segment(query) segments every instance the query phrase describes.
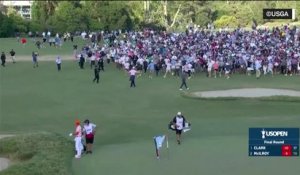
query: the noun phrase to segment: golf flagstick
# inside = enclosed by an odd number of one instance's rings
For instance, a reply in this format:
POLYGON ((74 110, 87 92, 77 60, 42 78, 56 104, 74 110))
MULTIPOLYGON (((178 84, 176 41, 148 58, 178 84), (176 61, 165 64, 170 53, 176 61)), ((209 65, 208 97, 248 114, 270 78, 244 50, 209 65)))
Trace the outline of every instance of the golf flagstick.
POLYGON ((159 151, 157 147, 156 137, 154 137, 154 141, 156 153, 157 159, 159 159, 159 151))
POLYGON ((168 135, 166 133, 166 137, 167 151, 167 155, 169 161, 169 146, 168 139, 168 135))

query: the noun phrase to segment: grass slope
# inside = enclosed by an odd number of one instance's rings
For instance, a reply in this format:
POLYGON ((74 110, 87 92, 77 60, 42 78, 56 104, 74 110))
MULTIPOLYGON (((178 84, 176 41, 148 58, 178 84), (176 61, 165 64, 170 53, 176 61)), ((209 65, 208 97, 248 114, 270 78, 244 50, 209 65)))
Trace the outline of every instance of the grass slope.
POLYGON ((2 139, 0 143, 0 155, 7 157, 14 162, 9 168, 0 173, 2 175, 54 175, 52 174, 61 175, 66 175, 70 174, 70 158, 73 157, 72 152, 73 144, 65 138, 57 134, 49 133, 45 133, 26 134, 2 139))
MULTIPOLYGON (((77 63, 71 61, 62 63, 62 72, 57 72, 54 62, 41 62, 39 68, 33 69, 30 62, 20 62, 14 65, 10 64, 5 68, 0 69, 1 88, 0 95, 1 101, 0 132, 11 133, 47 131, 67 135, 73 128, 74 118, 83 119, 88 118, 98 126, 97 134, 95 140, 95 149, 93 155, 84 156, 81 160, 74 160, 71 166, 73 175, 80 175, 88 173, 92 175, 102 174, 127 175, 143 174, 143 175, 172 173, 192 175, 197 174, 231 175, 266 174, 278 175, 285 172, 291 175, 295 175, 300 171, 299 158, 248 158, 248 127, 300 127, 299 112, 299 102, 277 101, 265 101, 241 99, 237 100, 202 100, 187 98, 183 98, 179 90, 180 80, 172 77, 166 78, 156 77, 151 80, 146 77, 137 78, 137 88, 130 89, 127 75, 111 66, 106 67, 106 71, 100 73, 100 84, 92 84, 93 71, 89 69, 79 70, 77 63), (175 136, 167 129, 167 125, 177 111, 181 111, 192 124, 193 130, 185 134, 183 144, 178 147, 175 143, 175 136), (170 147, 168 160, 167 150, 163 150, 162 160, 156 161, 152 136, 169 132, 170 147)), ((203 73, 188 81, 191 91, 214 90, 236 88, 279 88, 300 90, 300 76, 286 77, 282 76, 268 77, 262 77, 259 81, 253 77, 234 75, 230 80, 222 79, 207 79, 203 73)))

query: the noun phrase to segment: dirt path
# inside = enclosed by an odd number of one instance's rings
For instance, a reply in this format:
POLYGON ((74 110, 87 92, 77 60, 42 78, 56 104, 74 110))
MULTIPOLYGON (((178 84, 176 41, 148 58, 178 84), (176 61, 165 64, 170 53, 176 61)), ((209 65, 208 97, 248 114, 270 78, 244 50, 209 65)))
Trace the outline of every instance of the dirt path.
MULTIPOLYGON (((38 61, 51 61, 55 62, 56 59, 58 55, 42 55, 38 57, 38 61)), ((16 56, 16 60, 17 62, 20 61, 32 61, 32 57, 27 55, 23 56, 16 56)), ((74 60, 75 62, 75 59, 73 55, 60 55, 60 56, 62 60, 62 61, 67 60, 74 60)), ((5 60, 8 62, 12 62, 12 61, 9 57, 5 60)))
POLYGON ((256 88, 247 88, 243 89, 232 89, 226 90, 210 91, 206 91, 192 93, 196 96, 199 97, 209 98, 212 97, 261 97, 280 96, 287 96, 300 97, 300 91, 291 90, 279 89, 274 89, 256 88))
MULTIPOLYGON (((0 171, 4 170, 4 169, 8 168, 11 163, 11 161, 10 160, 6 158, 1 158, 0 156, 0 171)), ((10 137, 14 135, 0 135, 0 139, 7 137, 10 137)))

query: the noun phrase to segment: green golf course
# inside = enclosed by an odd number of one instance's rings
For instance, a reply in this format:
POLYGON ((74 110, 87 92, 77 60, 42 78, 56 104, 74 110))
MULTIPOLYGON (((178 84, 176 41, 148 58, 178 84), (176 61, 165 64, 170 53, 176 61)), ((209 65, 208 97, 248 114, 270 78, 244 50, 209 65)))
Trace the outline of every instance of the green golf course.
MULTIPOLYGON (((179 90, 180 78, 169 77, 165 79, 161 76, 150 79, 145 74, 136 79, 137 88, 129 88, 128 76, 122 71, 116 69, 114 64, 105 64, 105 72, 100 72, 100 84, 92 83, 93 71, 86 63, 84 71, 79 69, 77 62, 64 60, 64 56, 72 56, 72 43, 67 42, 61 50, 53 48, 41 50, 41 55, 62 55, 62 72, 57 72, 55 61, 39 61, 39 68, 32 68, 32 61, 20 61, 22 56, 29 56, 35 47, 32 43, 24 48, 20 45, 11 44, 15 39, 1 39, 1 49, 7 53, 13 48, 17 52, 16 64, 8 62, 5 68, 0 67, 0 134, 11 134, 27 136, 27 140, 31 142, 32 149, 39 145, 33 155, 26 159, 21 160, 17 157, 10 157, 13 153, 5 143, 12 143, 14 137, 1 140, 0 147, 0 157, 8 157, 12 158, 14 163, 7 169, 0 173, 4 175, 12 174, 16 175, 35 174, 52 175, 54 170, 57 174, 92 175, 104 174, 111 175, 164 175, 168 174, 177 175, 183 174, 188 175, 251 175, 255 174, 278 175, 297 175, 300 171, 300 157, 248 157, 248 127, 300 127, 300 101, 261 100, 255 99, 208 100, 188 98, 182 94, 186 93, 179 90), (97 125, 93 154, 83 155, 81 159, 74 159, 73 150, 73 138, 68 135, 74 128, 75 119, 83 120, 88 119, 97 125), (192 130, 183 134, 182 145, 177 145, 174 132, 168 130, 167 125, 179 110, 192 125, 192 130), (169 149, 163 146, 160 160, 156 159, 153 136, 167 134, 169 139, 169 149), (52 169, 37 162, 43 160, 43 156, 48 157, 43 161, 49 161, 54 158, 52 169), (27 161, 31 161, 31 172, 23 172, 20 167, 25 166, 27 161), (55 151, 48 146, 43 152, 43 146, 47 145, 49 139, 53 145, 55 151), (47 133, 44 137, 34 135, 47 133), (28 138, 28 134, 33 134, 32 139, 28 138), (64 157, 58 160, 55 156, 64 157), (57 138, 59 145, 54 143, 57 138)), ((228 80, 224 78, 207 78, 204 73, 196 75, 187 82, 191 92, 239 88, 271 88, 300 90, 300 76, 287 77, 280 75, 263 77, 257 80, 254 76, 248 76, 235 74, 228 80)), ((78 39, 79 48, 85 43, 78 39)))

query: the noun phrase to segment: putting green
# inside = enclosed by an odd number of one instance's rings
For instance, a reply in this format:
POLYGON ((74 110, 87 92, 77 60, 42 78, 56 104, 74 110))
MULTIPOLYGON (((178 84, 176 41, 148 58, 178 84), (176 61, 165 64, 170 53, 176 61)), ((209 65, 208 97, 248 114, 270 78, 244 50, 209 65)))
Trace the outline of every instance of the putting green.
POLYGON ((200 137, 196 139, 189 139, 187 133, 186 138, 181 145, 175 145, 174 140, 170 142, 169 150, 163 147, 161 159, 157 160, 154 153, 154 147, 150 137, 148 141, 105 146, 96 149, 93 155, 86 155, 80 160, 73 160, 73 169, 75 175, 86 174, 117 174, 128 175, 137 174, 150 175, 155 174, 159 175, 172 174, 185 174, 187 175, 202 174, 243 175, 261 174, 267 170, 266 174, 279 175, 287 173, 296 175, 300 171, 299 162, 299 158, 261 158, 248 157, 247 151, 247 146, 248 142, 247 137, 237 137, 233 136, 223 137, 218 136, 214 137, 200 137))

